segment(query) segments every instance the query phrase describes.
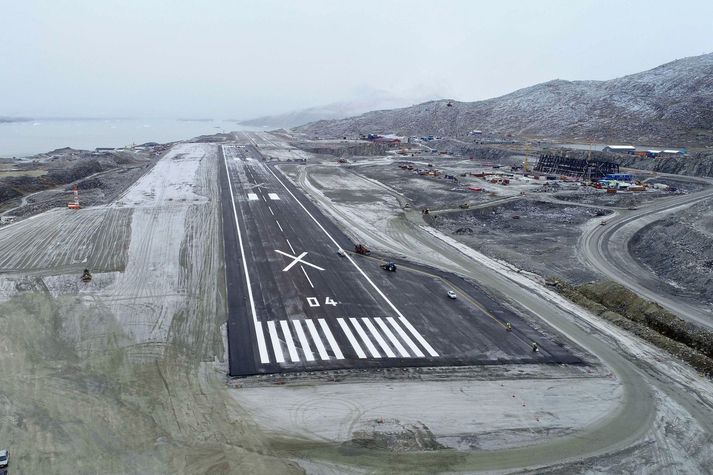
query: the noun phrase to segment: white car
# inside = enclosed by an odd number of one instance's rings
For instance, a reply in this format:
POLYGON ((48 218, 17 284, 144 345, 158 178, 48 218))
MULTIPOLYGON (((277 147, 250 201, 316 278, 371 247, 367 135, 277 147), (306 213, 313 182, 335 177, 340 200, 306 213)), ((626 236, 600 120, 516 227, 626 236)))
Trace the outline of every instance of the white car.
POLYGON ((9 461, 9 454, 7 450, 0 450, 0 468, 4 468, 8 467, 9 461))
POLYGON ((346 253, 342 248, 338 249, 337 254, 342 257, 346 257, 346 253))
POLYGON ((451 299, 456 299, 456 297, 457 297, 455 292, 451 290, 450 289, 447 293, 448 297, 451 299))

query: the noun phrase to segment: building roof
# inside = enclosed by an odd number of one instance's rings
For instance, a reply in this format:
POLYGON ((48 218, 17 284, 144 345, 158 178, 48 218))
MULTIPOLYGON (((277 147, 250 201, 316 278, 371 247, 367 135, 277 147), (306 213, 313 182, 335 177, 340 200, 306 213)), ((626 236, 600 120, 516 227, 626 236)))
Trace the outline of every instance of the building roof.
POLYGON ((608 148, 618 150, 634 150, 637 148, 636 147, 629 145, 608 145, 604 148, 608 148))

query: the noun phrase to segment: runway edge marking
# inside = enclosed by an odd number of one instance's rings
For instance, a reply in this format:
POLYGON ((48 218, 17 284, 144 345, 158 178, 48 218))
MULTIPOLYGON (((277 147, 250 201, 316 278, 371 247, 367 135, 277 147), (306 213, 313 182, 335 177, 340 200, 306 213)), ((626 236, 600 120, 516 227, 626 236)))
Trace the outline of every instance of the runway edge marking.
POLYGON ((243 242, 238 219, 231 179, 226 158, 224 146, 221 146, 224 164, 228 181, 231 203, 234 215, 243 265, 243 268, 246 280, 250 305, 256 333, 261 363, 266 364, 270 363, 264 334, 261 322, 258 321, 256 311, 246 259, 243 242))
MULTIPOLYGON (((356 263, 347 252, 346 257, 350 262, 393 310, 411 333, 423 346, 432 357, 438 357, 439 355, 426 341, 416 329, 410 323, 406 318, 395 306, 360 267, 356 263)), ((330 235, 317 219, 313 216, 278 176, 274 173, 270 167, 265 165, 267 169, 283 187, 287 192, 298 204, 317 225, 322 231, 333 243, 339 249, 341 248, 334 238, 330 235)))

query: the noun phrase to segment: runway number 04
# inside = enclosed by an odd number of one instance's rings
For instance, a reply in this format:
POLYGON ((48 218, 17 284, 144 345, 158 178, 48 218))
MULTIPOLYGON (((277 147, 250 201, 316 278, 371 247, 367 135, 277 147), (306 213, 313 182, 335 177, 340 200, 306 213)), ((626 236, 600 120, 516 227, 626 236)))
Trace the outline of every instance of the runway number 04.
MULTIPOLYGON (((310 307, 320 307, 320 305, 319 300, 315 297, 307 297, 307 302, 310 307)), ((337 304, 338 303, 331 298, 327 296, 324 303, 324 305, 329 305, 336 306, 337 304)))

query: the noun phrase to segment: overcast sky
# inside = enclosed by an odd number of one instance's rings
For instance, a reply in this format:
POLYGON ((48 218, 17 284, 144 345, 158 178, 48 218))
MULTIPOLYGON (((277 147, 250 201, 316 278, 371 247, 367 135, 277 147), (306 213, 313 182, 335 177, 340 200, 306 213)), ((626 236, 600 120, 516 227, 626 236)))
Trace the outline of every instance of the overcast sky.
POLYGON ((713 51, 713 1, 616 1, 594 0, 389 1, 167 0, 0 0, 0 116, 52 116, 246 118, 350 99, 377 91, 414 99, 444 97, 467 101, 487 98, 550 79, 608 79, 648 69, 672 60, 713 51))

